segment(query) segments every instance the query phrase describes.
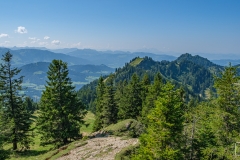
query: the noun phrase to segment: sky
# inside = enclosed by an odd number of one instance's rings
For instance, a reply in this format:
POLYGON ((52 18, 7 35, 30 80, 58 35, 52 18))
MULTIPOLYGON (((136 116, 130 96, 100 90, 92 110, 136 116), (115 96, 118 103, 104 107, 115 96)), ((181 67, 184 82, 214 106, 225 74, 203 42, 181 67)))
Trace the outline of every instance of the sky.
POLYGON ((44 47, 52 49, 63 48, 77 48, 81 49, 86 48, 100 50, 149 51, 165 52, 190 53, 240 54, 240 0, 4 0, 0 0, 0 46, 5 47, 11 47, 15 46, 20 47, 44 47))

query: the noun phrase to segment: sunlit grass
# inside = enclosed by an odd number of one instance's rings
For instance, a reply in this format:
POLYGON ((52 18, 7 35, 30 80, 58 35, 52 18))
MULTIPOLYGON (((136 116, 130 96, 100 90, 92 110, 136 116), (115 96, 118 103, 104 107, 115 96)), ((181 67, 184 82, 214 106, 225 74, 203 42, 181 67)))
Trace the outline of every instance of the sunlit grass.
POLYGON ((95 120, 95 116, 92 112, 88 112, 85 117, 84 120, 86 125, 83 125, 80 130, 82 134, 83 133, 88 133, 88 134, 92 132, 93 130, 93 125, 95 120))
POLYGON ((144 59, 142 58, 136 58, 135 60, 130 63, 130 65, 135 67, 136 66, 144 59))
MULTIPOLYGON (((67 154, 70 150, 75 148, 86 144, 86 141, 82 140, 75 141, 67 145, 66 148, 62 149, 53 149, 54 147, 53 145, 49 145, 43 146, 40 145, 41 141, 40 138, 42 137, 37 133, 36 128, 32 133, 34 136, 33 141, 34 143, 30 146, 30 150, 24 151, 20 151, 12 152, 9 159, 12 160, 43 160, 48 158, 52 159, 52 160, 62 156, 63 155, 67 154)), ((95 116, 93 113, 89 112, 88 112, 84 118, 85 122, 87 125, 83 125, 80 130, 82 132, 80 133, 84 133, 88 134, 91 133, 93 128, 93 124, 95 120, 95 116)), ((13 145, 9 143, 10 144, 6 144, 4 147, 5 150, 11 150, 12 146, 13 145)), ((35 121, 32 125, 33 128, 36 127, 36 123, 35 121)), ((34 113, 34 116, 38 116, 38 112, 34 113)))

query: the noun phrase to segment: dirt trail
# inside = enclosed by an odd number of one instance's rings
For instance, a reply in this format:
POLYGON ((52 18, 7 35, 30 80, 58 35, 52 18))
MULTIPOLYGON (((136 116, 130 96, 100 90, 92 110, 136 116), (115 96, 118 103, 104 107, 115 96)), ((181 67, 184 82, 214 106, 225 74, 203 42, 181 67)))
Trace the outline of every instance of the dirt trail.
POLYGON ((87 144, 83 146, 77 148, 70 151, 70 154, 66 156, 58 158, 57 160, 114 160, 115 155, 119 152, 124 148, 130 145, 134 145, 138 143, 138 139, 124 139, 121 137, 100 137, 102 138, 97 138, 89 139, 87 144))

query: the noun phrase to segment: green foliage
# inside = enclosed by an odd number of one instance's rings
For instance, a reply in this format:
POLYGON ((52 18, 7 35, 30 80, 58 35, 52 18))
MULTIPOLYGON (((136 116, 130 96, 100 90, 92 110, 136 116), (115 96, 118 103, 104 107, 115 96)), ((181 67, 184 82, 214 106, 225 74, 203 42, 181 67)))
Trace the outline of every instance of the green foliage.
POLYGON ((26 108, 28 111, 29 112, 32 114, 38 109, 38 104, 37 103, 33 101, 34 100, 29 97, 26 97, 24 100, 24 104, 26 108))
POLYGON ((111 75, 106 79, 104 81, 102 77, 100 77, 97 88, 97 92, 96 109, 96 118, 94 126, 94 131, 96 131, 109 125, 117 122, 117 112, 118 112, 116 103, 115 98, 115 93, 114 80, 113 82, 114 75, 111 75))
MULTIPOLYGON (((137 57, 130 61, 130 63, 126 63, 124 67, 116 69, 115 76, 114 80, 116 84, 116 86, 124 81, 129 82, 134 74, 138 74, 137 75, 142 81, 144 76, 147 72, 150 82, 153 82, 154 78, 157 73, 161 74, 163 82, 170 81, 178 88, 181 86, 183 87, 186 93, 185 99, 188 100, 192 97, 200 96, 201 97, 206 97, 205 93, 206 89, 212 89, 213 85, 213 73, 219 74, 217 73, 222 70, 222 66, 215 65, 206 59, 198 56, 191 56, 190 54, 186 54, 187 56, 183 55, 176 60, 171 62, 166 61, 156 62, 152 58, 148 57, 141 58, 137 57)), ((85 104, 89 106, 90 110, 94 113, 95 110, 93 102, 96 97, 96 92, 97 80, 87 85, 80 89, 79 96, 84 100, 85 104)), ((118 92, 118 90, 115 91, 118 92)))
POLYGON ((92 112, 88 111, 84 118, 84 125, 82 125, 81 130, 82 133, 85 133, 83 132, 87 133, 91 133, 93 131, 93 127, 95 120, 95 116, 92 112))
POLYGON ((156 102, 156 106, 151 111, 148 116, 148 123, 146 133, 141 136, 140 140, 141 144, 137 154, 132 159, 165 159, 167 160, 172 159, 182 159, 181 144, 182 146, 182 136, 184 116, 184 109, 185 109, 183 101, 183 94, 181 90, 174 90, 174 86, 168 83, 162 87, 163 91, 158 98, 156 102))
POLYGON ((238 87, 239 76, 237 76, 236 68, 231 66, 225 68, 225 71, 220 74, 220 77, 215 77, 215 86, 217 90, 218 95, 218 99, 210 99, 208 102, 197 104, 194 102, 189 103, 190 107, 188 111, 185 114, 186 120, 185 122, 184 135, 186 143, 185 148, 186 150, 185 155, 185 159, 234 159, 234 143, 239 142, 240 140, 239 134, 240 132, 239 127, 240 123, 239 118, 239 85, 238 87))
POLYGON ((191 102, 190 105, 192 105, 186 113, 185 111, 185 119, 186 117, 183 137, 185 138, 185 149, 184 158, 187 159, 200 159, 204 157, 206 157, 203 159, 211 159, 215 157, 216 157, 216 148, 218 147, 216 141, 217 134, 218 132, 218 128, 220 124, 219 120, 219 116, 220 110, 217 110, 219 109, 215 107, 214 101, 210 102, 206 102, 198 104, 191 102))
POLYGON ((136 119, 141 115, 142 107, 142 99, 141 95, 142 87, 138 77, 137 74, 133 74, 131 80, 125 88, 124 88, 122 97, 120 98, 120 102, 118 108, 119 110, 118 115, 119 119, 127 119, 131 118, 136 119))
POLYGON ((3 62, 0 67, 0 88, 1 96, 0 94, 1 106, 0 117, 3 125, 7 126, 8 127, 4 129, 4 131, 3 135, 6 137, 6 141, 11 142, 13 145, 13 150, 19 149, 18 148, 18 144, 22 145, 22 149, 29 149, 31 141, 32 141, 30 135, 29 136, 30 127, 32 122, 30 118, 31 116, 26 107, 23 103, 23 96, 18 93, 22 90, 22 89, 21 85, 23 80, 23 76, 18 76, 21 70, 18 69, 11 66, 12 60, 12 55, 9 51, 3 55, 2 62, 3 60, 3 62))
POLYGON ((142 58, 136 57, 135 59, 131 60, 130 65, 135 67, 136 66, 144 59, 142 58))
POLYGON ((103 112, 102 110, 103 118, 103 127, 105 127, 109 125, 117 122, 117 114, 118 112, 115 99, 114 97, 115 95, 115 90, 113 82, 113 75, 110 75, 106 81, 106 85, 105 92, 103 96, 103 112))
POLYGON ((215 84, 214 86, 216 87, 218 96, 217 101, 218 106, 221 111, 221 119, 220 119, 222 123, 218 130, 220 130, 219 134, 222 148, 220 148, 222 153, 219 157, 221 156, 226 159, 232 159, 232 157, 233 143, 238 142, 240 139, 239 135, 240 131, 240 114, 239 110, 240 104, 240 88, 239 84, 240 76, 237 76, 237 68, 230 65, 230 66, 225 68, 225 71, 221 73, 220 77, 215 77, 215 84))
POLYGON ((153 85, 149 86, 147 94, 143 97, 143 103, 142 114, 141 112, 142 116, 142 121, 146 126, 147 124, 147 115, 150 113, 151 109, 155 107, 155 102, 160 94, 162 90, 163 85, 162 78, 160 74, 161 73, 157 73, 155 76, 153 85))
POLYGON ((103 77, 100 77, 98 81, 98 85, 96 90, 97 94, 96 103, 95 102, 96 106, 96 117, 93 128, 93 131, 97 131, 102 128, 103 128, 103 113, 102 115, 103 109, 103 101, 105 90, 105 86, 103 77))
POLYGON ((95 114, 96 112, 96 106, 95 102, 96 98, 96 87, 98 83, 98 80, 96 80, 87 85, 84 85, 77 93, 77 94, 79 98, 86 107, 86 109, 90 111, 95 114))
POLYGON ((84 106, 78 98, 71 81, 69 77, 68 78, 68 73, 67 64, 59 60, 53 60, 49 67, 47 85, 44 87, 46 88, 42 95, 40 105, 40 110, 38 118, 37 126, 42 136, 41 137, 42 145, 49 144, 53 144, 57 147, 67 144, 69 141, 77 139, 81 137, 80 133, 80 128, 83 123, 83 119, 86 112, 84 106))
POLYGON ((142 124, 138 121, 133 119, 127 119, 125 120, 117 122, 119 123, 109 125, 109 126, 102 129, 104 131, 105 131, 110 134, 118 136, 136 137, 139 137, 142 132, 143 134, 143 128, 142 124))
POLYGON ((190 61, 198 65, 202 66, 207 69, 212 73, 214 74, 219 73, 224 70, 224 67, 223 67, 219 65, 215 64, 207 59, 208 58, 204 58, 198 55, 192 56, 191 54, 187 53, 183 54, 176 60, 179 62, 188 60, 186 61, 190 61))
MULTIPOLYGON (((7 158, 8 158, 9 154, 8 151, 7 151, 3 149, 4 142, 5 142, 7 137, 6 136, 7 134, 5 133, 10 131, 7 129, 7 125, 6 127, 2 122, 1 120, 0 122, 0 159, 3 160, 7 158)), ((0 117, 2 114, 3 113, 0 113, 0 117)))
POLYGON ((131 159, 131 155, 134 155, 136 151, 139 146, 133 146, 131 145, 127 147, 122 149, 120 152, 115 155, 115 160, 130 160, 131 159))

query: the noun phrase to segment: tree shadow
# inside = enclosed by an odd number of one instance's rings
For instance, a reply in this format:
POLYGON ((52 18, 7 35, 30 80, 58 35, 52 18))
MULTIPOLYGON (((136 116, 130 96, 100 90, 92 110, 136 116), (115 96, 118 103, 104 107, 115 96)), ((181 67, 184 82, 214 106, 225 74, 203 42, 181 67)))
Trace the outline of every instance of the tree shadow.
POLYGON ((38 156, 44 154, 50 151, 48 150, 40 150, 42 151, 34 150, 27 150, 25 151, 15 151, 11 154, 15 157, 18 157, 25 158, 23 157, 27 158, 25 157, 38 156))

